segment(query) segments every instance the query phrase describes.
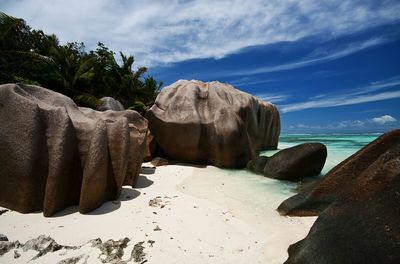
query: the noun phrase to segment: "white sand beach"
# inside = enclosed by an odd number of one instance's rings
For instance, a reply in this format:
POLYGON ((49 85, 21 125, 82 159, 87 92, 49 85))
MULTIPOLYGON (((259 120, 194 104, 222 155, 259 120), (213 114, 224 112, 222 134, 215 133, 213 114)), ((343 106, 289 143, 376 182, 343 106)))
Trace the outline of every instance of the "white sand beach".
POLYGON ((102 263, 103 256, 98 248, 93 248, 88 241, 99 238, 104 242, 109 239, 118 240, 126 237, 130 239, 128 246, 124 250, 122 260, 129 261, 134 244, 143 242, 145 256, 140 263, 282 263, 286 260, 288 246, 305 237, 316 217, 284 217, 279 215, 276 209, 281 202, 293 194, 290 190, 293 184, 272 180, 249 173, 243 177, 244 171, 236 171, 222 170, 212 166, 198 167, 183 165, 169 165, 150 169, 151 164, 142 164, 149 167, 143 169, 137 188, 124 187, 119 200, 107 202, 93 212, 84 215, 77 212, 77 207, 71 207, 59 213, 55 217, 45 218, 41 212, 26 214, 10 211, 0 215, 0 233, 6 235, 10 241, 18 240, 23 243, 40 235, 51 236, 59 245, 76 246, 83 246, 76 249, 63 249, 48 253, 31 261, 38 251, 17 249, 18 258, 14 258, 15 252, 11 250, 0 258, 0 263, 54 263, 64 260, 78 257, 74 263, 102 263), (158 197, 152 207, 148 202, 158 197), (289 188, 276 188, 287 183, 289 188))

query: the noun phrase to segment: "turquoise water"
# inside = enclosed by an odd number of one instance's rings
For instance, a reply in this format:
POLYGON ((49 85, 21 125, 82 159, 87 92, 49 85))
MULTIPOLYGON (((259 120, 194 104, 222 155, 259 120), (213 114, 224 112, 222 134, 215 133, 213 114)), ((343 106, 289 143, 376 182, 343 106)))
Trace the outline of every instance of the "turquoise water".
POLYGON ((347 135, 345 134, 331 135, 325 134, 327 135, 284 135, 280 136, 278 147, 278 150, 269 151, 265 151, 260 154, 264 155, 269 156, 273 154, 282 149, 294 146, 300 144, 305 143, 318 142, 323 143, 327 147, 328 153, 327 160, 323 169, 322 174, 326 173, 335 166, 342 161, 348 157, 353 154, 366 145, 377 138, 381 134, 359 134, 347 135))
MULTIPOLYGON (((233 186, 235 186, 234 196, 239 200, 243 201, 250 205, 252 204, 260 210, 264 210, 269 206, 275 209, 278 204, 276 202, 277 197, 282 200, 294 194, 298 185, 297 182, 282 181, 266 178, 261 175, 255 174, 245 170, 232 170, 220 169, 220 179, 230 183, 233 186), (273 194, 271 197, 265 194, 273 194), (259 207, 261 203, 265 207, 259 207), (269 201, 267 199, 275 199, 269 201)), ((321 175, 322 176, 339 163, 378 137, 380 134, 359 134, 357 135, 281 135, 279 141, 278 150, 268 151, 261 152, 262 155, 270 156, 282 149, 303 143, 318 142, 325 144, 328 151, 327 159, 321 175)))

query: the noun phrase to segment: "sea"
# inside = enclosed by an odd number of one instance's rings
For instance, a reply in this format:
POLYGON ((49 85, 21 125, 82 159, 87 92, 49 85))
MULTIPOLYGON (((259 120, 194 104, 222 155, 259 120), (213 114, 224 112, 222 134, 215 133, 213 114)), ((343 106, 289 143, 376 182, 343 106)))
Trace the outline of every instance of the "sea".
POLYGON ((323 175, 331 169, 342 161, 356 152, 366 145, 374 140, 382 134, 377 133, 372 134, 295 134, 281 135, 279 139, 278 148, 277 150, 269 151, 265 151, 261 153, 261 155, 270 156, 280 150, 300 144, 304 143, 308 143, 317 142, 324 144, 327 148, 328 156, 324 167, 321 175, 323 175))
POLYGON ((210 188, 215 188, 210 185, 218 185, 217 181, 229 182, 230 187, 226 194, 258 210, 264 210, 275 209, 280 202, 298 192, 299 185, 305 182, 314 180, 325 175, 330 170, 342 161, 356 152, 369 143, 376 139, 381 134, 295 134, 281 135, 279 141, 277 150, 262 151, 260 155, 270 156, 283 149, 303 143, 319 142, 324 144, 327 148, 328 153, 326 162, 321 174, 315 177, 294 182, 271 179, 265 177, 248 171, 244 169, 238 170, 219 169, 216 173, 219 177, 209 176, 210 188))

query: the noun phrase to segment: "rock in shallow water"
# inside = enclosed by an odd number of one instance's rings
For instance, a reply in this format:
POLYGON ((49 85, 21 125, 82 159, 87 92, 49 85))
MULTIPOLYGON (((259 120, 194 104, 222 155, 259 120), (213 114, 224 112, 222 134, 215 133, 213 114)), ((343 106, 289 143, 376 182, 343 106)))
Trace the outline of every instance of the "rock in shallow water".
POLYGON ((181 80, 169 86, 163 88, 151 109, 147 112, 146 116, 149 121, 149 127, 158 144, 167 156, 180 162, 213 164, 220 167, 241 168, 262 149, 272 149, 276 148, 280 131, 280 119, 278 110, 274 105, 260 100, 248 94, 242 92, 227 84, 216 82, 187 81, 181 80))
POLYGON ((399 223, 400 207, 400 130, 394 130, 383 135, 335 167, 319 182, 305 190, 283 202, 278 209, 281 214, 296 215, 296 216, 320 214, 306 238, 289 247, 289 258, 285 263, 289 264, 316 263, 382 263, 386 264, 400 263, 400 227, 399 223))
MULTIPOLYGON (((317 215, 325 209, 339 197, 346 195, 351 195, 363 190, 354 187, 360 183, 368 181, 370 185, 364 185, 369 188, 383 188, 391 179, 387 177, 380 178, 376 176, 379 170, 388 166, 389 161, 397 161, 400 157, 400 128, 384 134, 336 166, 331 170, 320 180, 316 183, 307 187, 301 192, 286 200, 279 206, 278 211, 283 215, 303 216, 306 215, 317 215)), ((396 169, 400 172, 400 166, 396 169)))
POLYGON ((282 150, 270 157, 260 156, 249 162, 247 166, 248 169, 254 172, 262 174, 267 177, 282 180, 297 180, 306 177, 315 176, 319 175, 325 163, 327 155, 327 150, 324 144, 318 143, 306 143, 282 150))
POLYGON ((0 195, 0 205, 24 213, 42 210, 45 216, 49 216, 71 205, 79 204, 79 209, 83 214, 100 206, 104 201, 116 199, 124 183, 135 184, 139 172, 144 149, 145 137, 147 130, 147 121, 136 112, 128 110, 119 112, 112 111, 100 112, 84 108, 78 108, 71 99, 63 95, 37 86, 8 84, 0 86, 0 166, 0 184, 2 188, 0 195))

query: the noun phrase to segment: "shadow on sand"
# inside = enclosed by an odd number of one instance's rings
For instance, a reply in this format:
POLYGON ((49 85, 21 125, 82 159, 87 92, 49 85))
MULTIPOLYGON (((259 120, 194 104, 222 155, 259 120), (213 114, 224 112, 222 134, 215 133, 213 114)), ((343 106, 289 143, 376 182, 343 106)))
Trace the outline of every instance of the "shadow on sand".
POLYGON ((149 179, 145 176, 143 175, 139 175, 137 183, 135 187, 136 188, 140 189, 149 187, 150 186, 155 182, 149 179))
MULTIPOLYGON (((84 214, 87 215, 97 215, 106 214, 114 211, 120 208, 122 202, 134 199, 140 195, 140 191, 135 189, 142 189, 151 186, 154 182, 146 177, 146 176, 142 174, 154 174, 156 168, 148 167, 142 167, 141 176, 140 174, 135 188, 133 188, 126 186, 122 187, 121 193, 117 200, 110 201, 106 201, 100 206, 96 209, 90 212, 84 214)), ((71 206, 57 213, 53 217, 60 217, 75 213, 79 211, 79 208, 76 204, 75 206, 71 206)))
MULTIPOLYGON (((101 206, 94 210, 84 214, 87 215, 97 215, 106 214, 114 211, 120 208, 121 206, 121 202, 131 200, 139 196, 140 192, 136 190, 129 187, 122 187, 121 193, 118 199, 116 200, 104 202, 101 206)), ((77 206, 71 206, 59 212, 53 216, 51 217, 60 217, 75 213, 79 211, 79 207, 77 206)))
POLYGON ((151 167, 143 166, 141 169, 140 174, 150 175, 155 173, 156 167, 151 167))

